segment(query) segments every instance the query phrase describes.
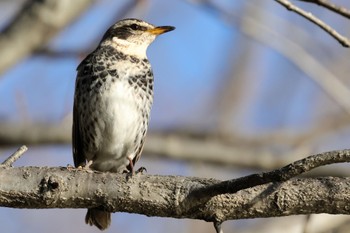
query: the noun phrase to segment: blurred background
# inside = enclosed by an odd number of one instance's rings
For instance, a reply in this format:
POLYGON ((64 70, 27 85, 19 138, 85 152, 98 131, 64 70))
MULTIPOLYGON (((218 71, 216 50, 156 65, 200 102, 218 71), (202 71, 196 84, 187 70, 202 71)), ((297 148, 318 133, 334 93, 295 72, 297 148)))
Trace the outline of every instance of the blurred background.
MULTIPOLYGON (((140 18, 156 25, 171 25, 176 27, 175 31, 161 36, 148 48, 148 57, 154 70, 155 82, 155 93, 149 132, 143 155, 137 166, 145 166, 150 174, 195 176, 222 179, 230 179, 255 172, 271 170, 311 154, 331 150, 349 148, 350 126, 350 52, 318 27, 286 9, 274 1, 262 0, 137 0, 86 0, 68 1, 44 1, 4 0, 0 3, 0 156, 2 161, 24 143, 30 148, 14 166, 65 166, 72 163, 71 139, 72 109, 76 67, 83 58, 95 48, 107 28, 120 19, 130 17, 140 18), (48 4, 48 8, 39 13, 43 4, 48 4)), ((3 232, 100 232, 84 224, 85 210, 68 209, 31 210, 0 208, 0 223, 3 232)), ((211 224, 202 221, 148 217, 134 214, 116 213, 112 215, 112 226, 105 232, 215 232, 211 224)), ((224 231, 237 233, 264 232, 304 232, 306 216, 292 216, 280 218, 228 221, 223 224, 224 231)), ((307 224, 307 232, 349 232, 349 216, 314 215, 307 224)), ((294 3, 324 20, 345 36, 350 37, 349 20, 316 5, 295 1, 294 3)), ((348 176, 350 172, 346 163, 316 170, 308 175, 329 176, 348 176)), ((333 1, 349 9, 350 4, 348 0, 333 1)))

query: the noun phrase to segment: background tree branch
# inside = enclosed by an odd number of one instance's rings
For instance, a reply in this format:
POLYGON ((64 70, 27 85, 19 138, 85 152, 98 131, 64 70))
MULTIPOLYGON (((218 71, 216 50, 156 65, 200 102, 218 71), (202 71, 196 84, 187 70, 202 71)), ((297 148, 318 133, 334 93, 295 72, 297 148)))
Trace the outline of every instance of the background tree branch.
POLYGON ((45 45, 55 34, 68 25, 89 7, 94 1, 92 0, 75 0, 73 5, 70 0, 62 0, 58 1, 54 0, 46 0, 42 1, 32 0, 26 3, 14 18, 0 34, 0 74, 2 74, 10 67, 18 62, 18 61, 31 54, 37 49, 45 45))
MULTIPOLYGON (((300 159, 302 155, 310 153, 310 150, 294 149, 289 152, 284 152, 289 155, 281 156, 273 151, 271 142, 281 145, 285 144, 291 147, 301 142, 310 144, 313 138, 315 140, 331 130, 348 126, 348 118, 335 120, 335 123, 321 121, 319 127, 316 127, 315 132, 311 131, 304 134, 294 136, 289 136, 283 132, 279 132, 274 135, 267 135, 263 138, 247 139, 232 135, 219 135, 214 133, 206 132, 167 131, 163 132, 159 131, 152 131, 148 133, 143 153, 152 158, 164 158, 175 160, 189 161, 194 163, 198 162, 228 167, 255 169, 264 171, 276 169, 295 160, 300 159)), ((14 124, 9 122, 0 123, 0 145, 7 146, 25 144, 30 145, 71 144, 71 121, 67 119, 58 124, 32 123, 14 124)), ((323 167, 307 174, 314 176, 336 176, 341 177, 350 175, 348 169, 344 167, 334 169, 331 167, 323 167)))
POLYGON ((301 1, 316 4, 321 6, 336 13, 345 17, 349 19, 350 19, 350 11, 344 7, 342 6, 337 5, 327 0, 298 0, 301 1))
POLYGON ((350 47, 350 40, 346 37, 337 32, 336 30, 309 12, 307 12, 293 4, 290 1, 286 0, 275 0, 275 1, 283 6, 287 9, 296 13, 301 16, 310 21, 321 28, 340 43, 342 45, 345 47, 350 47))

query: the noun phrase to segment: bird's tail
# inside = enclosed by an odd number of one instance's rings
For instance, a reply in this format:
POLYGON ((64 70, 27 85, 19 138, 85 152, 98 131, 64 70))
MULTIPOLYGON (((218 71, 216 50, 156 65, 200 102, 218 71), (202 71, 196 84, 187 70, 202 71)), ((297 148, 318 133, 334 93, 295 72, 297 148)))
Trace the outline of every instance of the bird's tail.
POLYGON ((94 208, 90 209, 88 209, 85 219, 86 224, 88 224, 91 226, 95 225, 95 226, 101 230, 104 230, 108 228, 111 222, 111 213, 94 208))

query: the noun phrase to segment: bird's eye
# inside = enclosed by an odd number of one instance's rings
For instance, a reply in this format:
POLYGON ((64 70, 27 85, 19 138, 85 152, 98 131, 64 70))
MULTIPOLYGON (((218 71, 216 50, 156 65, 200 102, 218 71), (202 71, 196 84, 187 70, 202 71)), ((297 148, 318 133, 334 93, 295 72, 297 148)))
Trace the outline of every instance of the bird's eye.
POLYGON ((140 26, 136 24, 132 24, 131 26, 130 24, 130 28, 134 30, 140 30, 140 26))

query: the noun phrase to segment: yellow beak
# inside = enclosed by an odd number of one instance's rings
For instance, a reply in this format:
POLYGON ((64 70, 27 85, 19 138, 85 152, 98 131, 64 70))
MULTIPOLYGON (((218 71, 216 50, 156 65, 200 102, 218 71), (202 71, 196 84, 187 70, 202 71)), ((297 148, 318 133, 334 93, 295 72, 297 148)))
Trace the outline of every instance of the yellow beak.
POLYGON ((169 26, 158 26, 160 27, 156 27, 152 29, 149 29, 146 31, 154 35, 158 35, 171 31, 175 29, 175 27, 169 26))

